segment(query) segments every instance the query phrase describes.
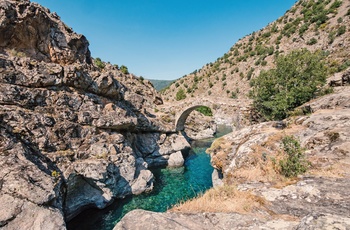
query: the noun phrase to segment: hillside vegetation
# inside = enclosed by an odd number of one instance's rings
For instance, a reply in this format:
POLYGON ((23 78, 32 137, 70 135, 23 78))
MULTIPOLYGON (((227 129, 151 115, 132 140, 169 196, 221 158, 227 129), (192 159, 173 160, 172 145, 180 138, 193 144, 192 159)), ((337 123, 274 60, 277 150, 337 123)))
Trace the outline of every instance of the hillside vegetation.
POLYGON ((193 72, 179 79, 161 93, 165 101, 181 100, 185 98, 209 96, 226 96, 228 100, 239 98, 247 98, 251 88, 250 81, 258 77, 261 73, 275 67, 276 63, 277 57, 288 54, 294 50, 307 49, 312 53, 322 51, 323 59, 328 69, 327 76, 328 77, 335 73, 343 70, 350 66, 349 54, 350 52, 349 48, 350 38, 349 34, 350 10, 348 1, 332 0, 323 1, 307 0, 299 1, 281 17, 261 30, 252 33, 241 39, 231 47, 229 51, 212 63, 208 63, 200 69, 193 72), (182 96, 178 97, 180 91, 182 96))
POLYGON ((149 79, 149 80, 153 85, 154 87, 158 92, 170 85, 170 84, 174 82, 174 80, 161 80, 149 79))

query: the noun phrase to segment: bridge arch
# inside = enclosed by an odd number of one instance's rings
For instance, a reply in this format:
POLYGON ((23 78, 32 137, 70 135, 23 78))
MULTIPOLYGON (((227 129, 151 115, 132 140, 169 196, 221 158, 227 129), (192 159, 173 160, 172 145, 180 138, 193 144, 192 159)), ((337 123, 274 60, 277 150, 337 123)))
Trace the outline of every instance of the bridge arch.
POLYGON ((187 118, 190 114, 190 113, 196 109, 204 106, 210 108, 212 110, 211 106, 209 106, 205 104, 197 104, 199 105, 195 105, 188 107, 180 113, 179 114, 176 118, 175 123, 175 130, 178 131, 183 131, 185 128, 185 123, 187 118))

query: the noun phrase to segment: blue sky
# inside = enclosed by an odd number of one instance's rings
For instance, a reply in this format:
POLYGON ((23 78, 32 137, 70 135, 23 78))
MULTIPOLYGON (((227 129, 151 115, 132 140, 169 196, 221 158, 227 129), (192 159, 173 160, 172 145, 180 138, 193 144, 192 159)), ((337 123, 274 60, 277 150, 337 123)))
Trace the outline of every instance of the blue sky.
POLYGON ((213 62, 227 52, 236 41, 244 36, 262 28, 282 15, 294 4, 296 0, 103 0, 32 0, 48 8, 53 12, 57 12, 61 19, 76 32, 85 35, 90 43, 90 49, 93 57, 99 57, 104 61, 108 61, 113 64, 126 65, 131 73, 151 79, 175 79, 194 71, 209 62, 213 62))

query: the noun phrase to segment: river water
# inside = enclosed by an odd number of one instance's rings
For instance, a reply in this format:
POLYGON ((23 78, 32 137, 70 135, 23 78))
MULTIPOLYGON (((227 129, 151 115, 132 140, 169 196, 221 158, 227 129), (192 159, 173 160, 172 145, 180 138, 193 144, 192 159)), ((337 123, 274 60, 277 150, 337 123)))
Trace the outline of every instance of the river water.
MULTIPOLYGON (((204 192, 213 186, 211 176, 213 169, 210 163, 210 156, 204 152, 211 144, 215 138, 191 142, 192 149, 188 157, 186 158, 184 166, 179 168, 159 168, 151 170, 155 177, 154 188, 152 192, 135 196, 130 196, 124 199, 117 199, 113 204, 102 210, 96 209, 87 210, 82 213, 67 224, 68 230, 76 230, 80 229, 89 230, 111 230, 122 217, 128 212, 135 209, 141 209, 159 212, 163 212, 180 202, 190 199, 204 192)), ((218 134, 216 138, 230 132, 229 128, 221 125, 218 130, 218 134)))

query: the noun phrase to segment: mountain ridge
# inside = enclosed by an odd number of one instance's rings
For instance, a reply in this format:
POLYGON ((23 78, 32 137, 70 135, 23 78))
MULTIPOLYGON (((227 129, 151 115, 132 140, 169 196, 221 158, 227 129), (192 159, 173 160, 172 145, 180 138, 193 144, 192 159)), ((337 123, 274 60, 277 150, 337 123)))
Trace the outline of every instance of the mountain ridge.
POLYGON ((262 29, 244 37, 234 44, 227 53, 220 57, 213 63, 209 63, 205 65, 200 69, 177 80, 167 89, 162 92, 163 100, 170 101, 176 100, 176 94, 180 88, 185 91, 187 97, 197 97, 202 95, 209 96, 221 96, 229 98, 248 98, 249 86, 250 79, 258 76, 261 71, 274 67, 274 61, 276 56, 280 54, 286 54, 295 49, 305 48, 312 51, 319 50, 328 50, 328 60, 332 60, 329 64, 333 73, 346 69, 350 64, 347 58, 349 51, 349 22, 350 18, 349 7, 346 1, 316 1, 301 0, 296 3, 286 14, 262 29))

